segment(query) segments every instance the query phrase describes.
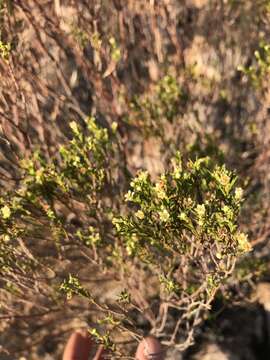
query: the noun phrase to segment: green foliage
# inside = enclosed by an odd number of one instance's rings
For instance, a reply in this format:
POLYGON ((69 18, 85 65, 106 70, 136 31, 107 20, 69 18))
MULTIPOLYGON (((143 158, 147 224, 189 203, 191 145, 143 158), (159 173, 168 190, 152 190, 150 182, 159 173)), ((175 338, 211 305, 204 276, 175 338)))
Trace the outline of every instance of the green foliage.
POLYGON ((170 75, 165 75, 156 85, 153 93, 151 96, 147 95, 138 96, 134 97, 130 104, 131 113, 129 115, 128 121, 135 124, 142 129, 148 134, 163 136, 164 132, 164 126, 166 121, 173 122, 181 113, 181 109, 184 105, 186 100, 186 95, 176 78, 170 75))
POLYGON ((138 207, 137 211, 130 215, 113 219, 118 232, 125 240, 128 255, 142 256, 142 259, 151 259, 151 263, 159 264, 161 258, 165 261, 165 254, 170 257, 175 251, 185 255, 194 250, 194 246, 200 246, 208 244, 210 249, 214 242, 219 249, 219 257, 226 256, 230 254, 234 256, 239 252, 248 250, 248 243, 244 234, 238 232, 236 222, 242 197, 242 190, 235 187, 236 177, 223 166, 213 166, 208 158, 201 158, 194 162, 190 161, 184 169, 180 160, 174 161, 174 165, 172 170, 160 176, 156 182, 152 182, 147 172, 140 172, 131 183, 131 188, 124 198, 138 207), (192 244, 188 242, 187 237, 192 238, 192 244))
POLYGON ((91 44, 94 49, 98 51, 101 49, 102 41, 100 37, 100 34, 97 32, 96 32, 92 34, 91 39, 91 44))
POLYGON ((89 42, 89 38, 88 34, 75 23, 72 23, 71 26, 71 34, 77 42, 82 49, 84 49, 89 42))
POLYGON ((7 62, 8 61, 11 49, 11 45, 10 43, 4 44, 6 43, 2 43, 4 42, 0 40, 0 54, 1 58, 7 62))
POLYGON ((103 345, 104 349, 106 349, 110 350, 115 351, 115 345, 111 339, 109 333, 105 333, 105 335, 100 334, 96 328, 93 328, 89 330, 90 335, 95 338, 96 342, 103 345))
POLYGON ((254 53, 255 62, 254 65, 251 65, 247 67, 240 66, 239 65, 238 70, 244 73, 256 88, 260 88, 264 85, 264 81, 265 81, 269 74, 270 68, 270 45, 265 43, 266 42, 261 41, 258 50, 257 49, 254 53))
POLYGON ((87 134, 83 134, 82 130, 75 121, 70 123, 70 127, 72 131, 73 138, 67 146, 61 146, 59 152, 61 157, 60 160, 54 158, 50 163, 46 163, 45 159, 37 151, 32 159, 22 160, 22 166, 25 170, 24 184, 36 195, 42 195, 48 198, 52 197, 56 193, 68 194, 71 192, 77 196, 87 196, 88 193, 100 191, 104 184, 106 175, 104 169, 108 158, 108 154, 111 148, 108 139, 108 133, 106 129, 101 129, 97 127, 93 118, 86 119, 87 134))
POLYGON ((111 49, 110 48, 111 52, 111 56, 112 60, 116 61, 114 62, 119 62, 121 58, 121 51, 118 45, 117 44, 116 39, 113 37, 112 36, 109 40, 109 42, 111 49))
POLYGON ((251 284, 251 281, 255 281, 262 278, 266 275, 267 275, 267 261, 262 259, 250 258, 243 258, 237 265, 233 274, 232 275, 232 279, 237 286, 238 286, 243 283, 247 283, 251 284))
MULTIPOLYGON (((74 209, 74 203, 84 203, 80 216, 100 216, 96 208, 100 207, 101 212, 100 198, 108 175, 107 163, 113 146, 109 143, 108 131, 97 126, 93 118, 89 118, 85 122, 86 129, 83 133, 81 128, 76 122, 71 122, 70 126, 72 130, 73 137, 68 144, 60 147, 58 156, 47 161, 38 150, 30 157, 21 161, 21 173, 20 182, 14 191, 3 193, 0 199, 1 249, 1 272, 8 270, 12 272, 15 268, 19 268, 23 271, 35 271, 35 269, 42 269, 43 265, 27 248, 23 242, 29 243, 33 239, 42 237, 55 245, 59 253, 63 239, 77 238, 80 244, 95 247, 101 242, 100 231, 94 219, 74 234, 70 232, 67 222, 62 213, 63 209, 74 209)), ((72 285, 71 277, 66 285, 72 285)), ((108 216, 104 213, 104 219, 108 216)))
MULTIPOLYGON (((179 309, 179 316, 194 321, 203 308, 207 308, 220 286, 225 284, 233 270, 236 260, 244 253, 249 252, 251 248, 246 235, 238 229, 237 220, 241 204, 243 200, 243 192, 241 188, 236 186, 237 177, 224 166, 215 165, 209 158, 199 158, 194 161, 182 162, 180 153, 173 159, 171 168, 159 177, 156 181, 152 181, 148 172, 140 171, 130 184, 131 189, 125 194, 125 200, 129 206, 125 216, 114 217, 113 222, 126 250, 122 255, 124 262, 138 263, 138 259, 142 262, 144 271, 151 276, 157 277, 162 298, 169 299, 175 309, 179 309)), ((125 271, 131 276, 131 271, 125 266, 125 271)), ((167 331, 171 330, 166 326, 167 331)))
POLYGON ((88 298, 86 299, 91 299, 90 293, 81 285, 78 279, 70 274, 69 275, 68 279, 64 280, 64 282, 60 285, 59 290, 66 294, 68 300, 70 300, 73 296, 74 295, 78 295, 84 297, 88 298))
MULTIPOLYGON (((33 275, 46 267, 39 255, 32 254, 25 249, 23 242, 28 242, 40 234, 55 246, 56 252, 62 258, 64 243, 72 243, 75 249, 90 252, 87 256, 101 269, 114 275, 123 287, 118 297, 109 305, 102 305, 80 280, 78 276, 69 275, 60 286, 60 292, 65 294, 68 301, 75 295, 92 304, 102 316, 97 321, 102 330, 92 329, 90 334, 111 351, 118 351, 115 343, 116 335, 127 332, 138 340, 142 335, 139 322, 134 319, 134 312, 146 316, 141 304, 135 297, 131 279, 136 275, 135 268, 140 272, 140 282, 147 278, 155 285, 155 297, 161 307, 163 301, 169 301, 184 324, 178 329, 173 331, 169 318, 161 321, 168 334, 175 332, 178 344, 182 344, 188 334, 184 330, 186 320, 194 330, 202 312, 209 307, 215 293, 232 272, 236 259, 251 249, 246 235, 238 230, 237 219, 242 201, 243 190, 236 186, 237 177, 224 166, 215 165, 208 156, 184 163, 179 152, 172 160, 170 167, 153 182, 148 171, 141 171, 130 181, 130 190, 123 196, 115 196, 115 183, 120 194, 125 192, 125 182, 119 181, 128 172, 122 172, 120 163, 116 168, 114 158, 120 159, 117 141, 117 125, 113 123, 110 131, 97 125, 91 116, 80 126, 75 120, 70 123, 72 138, 67 144, 60 146, 58 155, 48 160, 38 150, 29 158, 21 161, 21 175, 18 187, 0 199, 1 228, 1 275, 19 268, 33 275), (78 226, 71 226, 63 214, 65 209, 72 209, 80 221, 78 226), (18 253, 23 255, 17 259, 18 253)), ((170 90, 160 100, 171 102, 177 91, 173 84, 170 90)), ((159 336, 158 319, 151 318, 154 333, 159 336)), ((55 284, 49 292, 54 299, 55 284)), ((147 300, 151 305, 151 296, 147 300)), ((16 291, 20 291, 20 283, 16 291)))

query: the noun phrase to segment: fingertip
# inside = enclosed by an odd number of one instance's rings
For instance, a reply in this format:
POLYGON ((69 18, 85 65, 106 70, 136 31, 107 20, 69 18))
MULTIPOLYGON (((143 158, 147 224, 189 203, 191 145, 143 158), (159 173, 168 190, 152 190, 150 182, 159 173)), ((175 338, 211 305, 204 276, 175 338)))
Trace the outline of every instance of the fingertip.
POLYGON ((87 360, 92 346, 92 342, 87 332, 82 330, 76 330, 76 331, 72 333, 66 345, 63 356, 63 360, 87 360))
POLYGON ((142 340, 139 344, 137 350, 135 358, 137 360, 150 360, 148 359, 162 360, 164 359, 164 355, 161 344, 160 343, 154 336, 148 336, 142 340))

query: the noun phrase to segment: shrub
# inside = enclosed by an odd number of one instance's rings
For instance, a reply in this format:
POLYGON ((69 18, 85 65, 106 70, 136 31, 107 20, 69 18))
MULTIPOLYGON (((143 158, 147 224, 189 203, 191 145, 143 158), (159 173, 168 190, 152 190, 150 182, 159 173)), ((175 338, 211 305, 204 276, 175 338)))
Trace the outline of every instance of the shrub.
MULTIPOLYGON (((46 297, 48 305, 54 309, 63 306, 57 287, 66 294, 69 301, 74 294, 82 297, 95 309, 97 317, 90 329, 90 333, 118 356, 123 356, 123 350, 119 344, 121 338, 128 335, 139 340, 147 329, 160 338, 163 343, 183 349, 192 344, 194 331, 207 310, 211 308, 211 302, 216 292, 232 272, 237 258, 250 249, 246 235, 240 232, 237 225, 237 218, 242 200, 242 189, 235 186, 237 177, 223 166, 216 165, 207 157, 182 163, 180 153, 176 154, 167 170, 154 181, 147 171, 141 171, 130 181, 130 188, 127 192, 123 178, 128 176, 121 163, 115 127, 111 130, 98 127, 93 117, 85 121, 85 130, 74 121, 70 123, 73 136, 68 145, 60 147, 58 153, 48 163, 37 150, 28 160, 21 161, 21 175, 17 188, 1 196, 1 275, 5 285, 5 292, 16 294, 17 299, 28 293, 39 291, 46 297), (63 282, 59 277, 58 268, 61 261, 69 258, 67 247, 84 253, 88 261, 94 263, 100 273, 110 273, 120 286, 118 295, 111 296, 105 303, 99 299, 86 282, 81 280, 75 268, 63 282), (65 215, 67 209, 74 214, 73 226, 65 215), (39 247, 33 244, 41 236, 39 247), (148 290, 143 289, 143 282, 147 282, 148 290)), ((39 298, 36 303, 37 308, 43 305, 39 298)))

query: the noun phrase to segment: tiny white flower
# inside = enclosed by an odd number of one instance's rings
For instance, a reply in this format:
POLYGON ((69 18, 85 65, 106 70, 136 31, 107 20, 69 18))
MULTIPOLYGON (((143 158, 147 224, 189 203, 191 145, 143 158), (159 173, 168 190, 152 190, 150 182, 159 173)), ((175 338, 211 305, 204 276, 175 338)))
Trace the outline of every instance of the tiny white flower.
POLYGON ((162 210, 158 212, 160 219, 162 222, 167 222, 169 220, 170 216, 169 212, 165 209, 162 209, 162 210))
POLYGON ((178 167, 175 167, 173 173, 173 178, 175 179, 179 179, 181 178, 181 174, 182 170, 178 167))
POLYGON ((148 172, 146 171, 140 171, 140 173, 138 175, 138 181, 140 181, 144 183, 147 181, 148 177, 148 172))
POLYGON ((133 192, 129 190, 125 195, 124 198, 125 196, 125 201, 132 201, 133 200, 134 192, 133 192))
POLYGON ((73 133, 78 134, 79 132, 78 124, 74 121, 71 121, 69 125, 73 132, 73 133))
POLYGON ((196 212, 198 216, 199 217, 201 218, 205 216, 206 211, 205 206, 204 204, 198 204, 196 208, 195 209, 196 212))
POLYGON ((111 128, 114 134, 116 131, 118 126, 117 122, 114 121, 111 126, 111 128))
POLYGON ((235 196, 236 200, 241 200, 243 195, 243 189, 241 187, 237 187, 235 190, 235 196))
POLYGON ((239 250, 245 252, 251 251, 252 248, 250 243, 249 242, 246 234, 239 232, 238 232, 235 237, 236 240, 238 244, 239 250))
POLYGON ((159 199, 165 199, 167 195, 166 194, 164 187, 164 183, 161 181, 159 181, 155 186, 155 190, 156 194, 159 199))
POLYGON ((1 214, 3 218, 3 219, 7 219, 11 216, 11 212, 10 208, 6 205, 2 207, 1 210, 1 214))
POLYGON ((135 214, 136 217, 142 220, 144 218, 144 214, 142 210, 138 210, 135 214))
POLYGON ((188 219, 187 215, 183 212, 181 212, 179 216, 178 216, 180 220, 188 222, 189 219, 188 219))

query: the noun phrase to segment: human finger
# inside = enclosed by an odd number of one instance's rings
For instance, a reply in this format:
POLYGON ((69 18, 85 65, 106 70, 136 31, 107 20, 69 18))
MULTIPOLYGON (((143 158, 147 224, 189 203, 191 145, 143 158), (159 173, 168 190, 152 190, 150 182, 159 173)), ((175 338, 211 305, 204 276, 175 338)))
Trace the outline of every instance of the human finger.
POLYGON ((88 360, 89 354, 92 346, 92 342, 88 334, 81 331, 76 331, 69 338, 65 348, 63 356, 63 360, 88 360))
POLYGON ((163 360, 164 358, 164 353, 161 346, 160 342, 154 337, 152 336, 148 336, 141 341, 138 346, 135 358, 137 360, 163 360))

